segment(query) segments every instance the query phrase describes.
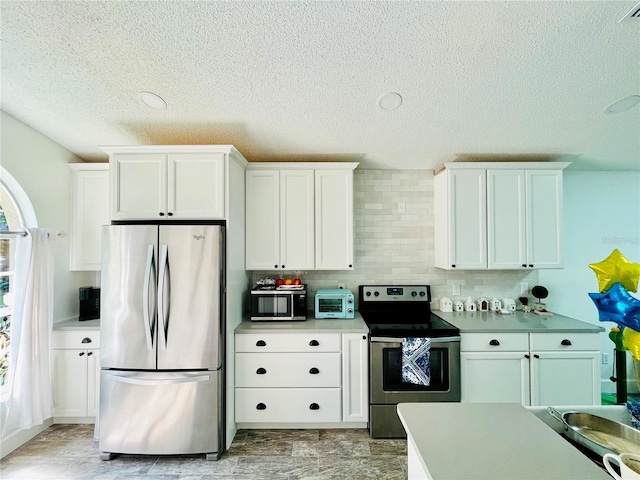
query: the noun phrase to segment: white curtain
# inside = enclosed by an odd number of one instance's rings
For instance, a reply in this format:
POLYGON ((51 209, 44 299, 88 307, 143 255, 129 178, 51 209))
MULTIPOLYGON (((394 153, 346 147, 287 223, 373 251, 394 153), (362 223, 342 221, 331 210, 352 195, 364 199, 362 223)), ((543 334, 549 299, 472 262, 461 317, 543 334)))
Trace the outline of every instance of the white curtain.
POLYGON ((53 408, 51 376, 51 345, 53 318, 53 291, 55 231, 39 228, 28 229, 28 235, 17 238, 16 253, 13 314, 11 319, 9 369, 8 373, 9 393, 5 407, 5 416, 2 431, 2 437, 16 429, 25 429, 42 424, 45 419, 52 417, 53 408))

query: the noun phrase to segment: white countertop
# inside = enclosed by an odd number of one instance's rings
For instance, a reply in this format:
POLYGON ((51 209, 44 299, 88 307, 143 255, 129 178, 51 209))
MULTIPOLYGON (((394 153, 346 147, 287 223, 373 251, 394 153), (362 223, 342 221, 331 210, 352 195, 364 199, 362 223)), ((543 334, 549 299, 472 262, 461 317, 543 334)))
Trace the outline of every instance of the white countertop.
POLYGON ((75 320, 69 320, 54 324, 53 326, 53 330, 95 330, 100 331, 100 322, 99 318, 94 320, 81 321, 75 320))
POLYGON ((603 327, 558 314, 548 317, 541 316, 532 312, 526 313, 519 311, 509 314, 500 314, 493 312, 442 312, 434 309, 433 313, 448 322, 459 328, 462 333, 502 332, 507 333, 535 333, 558 332, 572 332, 595 333, 606 331, 603 327))
POLYGON ((408 441, 412 443, 424 470, 435 480, 537 480, 550 479, 611 480, 611 477, 522 405, 514 404, 442 403, 402 403, 398 405, 398 414, 408 434, 408 441))
POLYGON ((286 322, 286 321, 253 321, 246 320, 240 323, 235 329, 235 333, 260 333, 287 332, 298 332, 308 330, 314 330, 329 333, 368 333, 368 329, 359 312, 355 312, 355 319, 321 319, 309 318, 305 321, 286 322))

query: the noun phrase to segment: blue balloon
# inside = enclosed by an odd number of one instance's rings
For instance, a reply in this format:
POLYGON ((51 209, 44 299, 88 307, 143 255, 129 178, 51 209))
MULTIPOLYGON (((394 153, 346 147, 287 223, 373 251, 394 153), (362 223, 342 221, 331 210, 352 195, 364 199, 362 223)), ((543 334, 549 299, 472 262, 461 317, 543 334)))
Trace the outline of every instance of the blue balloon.
POLYGON ((640 331, 640 300, 630 295, 620 282, 616 282, 610 289, 603 293, 588 293, 588 294, 597 307, 599 314, 599 321, 611 321, 632 328, 633 330, 640 331))

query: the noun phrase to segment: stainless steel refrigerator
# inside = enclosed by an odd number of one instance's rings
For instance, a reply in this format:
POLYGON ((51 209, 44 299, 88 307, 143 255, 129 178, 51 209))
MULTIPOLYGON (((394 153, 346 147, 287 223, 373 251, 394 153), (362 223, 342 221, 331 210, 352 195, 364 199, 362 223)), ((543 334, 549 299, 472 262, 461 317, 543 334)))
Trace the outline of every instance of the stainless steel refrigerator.
POLYGON ((225 295, 224 272, 224 227, 220 225, 160 225, 134 224, 104 226, 102 238, 101 305, 101 367, 99 423, 99 447, 102 459, 110 459, 115 454, 206 454, 208 459, 217 459, 224 449, 224 301, 225 295))

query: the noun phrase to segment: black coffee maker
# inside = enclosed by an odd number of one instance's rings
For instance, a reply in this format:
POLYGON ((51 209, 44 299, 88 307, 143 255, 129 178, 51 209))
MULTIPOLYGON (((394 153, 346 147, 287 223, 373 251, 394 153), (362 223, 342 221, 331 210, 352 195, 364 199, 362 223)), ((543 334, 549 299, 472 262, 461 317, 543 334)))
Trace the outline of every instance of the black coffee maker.
POLYGON ((79 321, 83 321, 95 319, 100 319, 100 287, 79 287, 79 321))

